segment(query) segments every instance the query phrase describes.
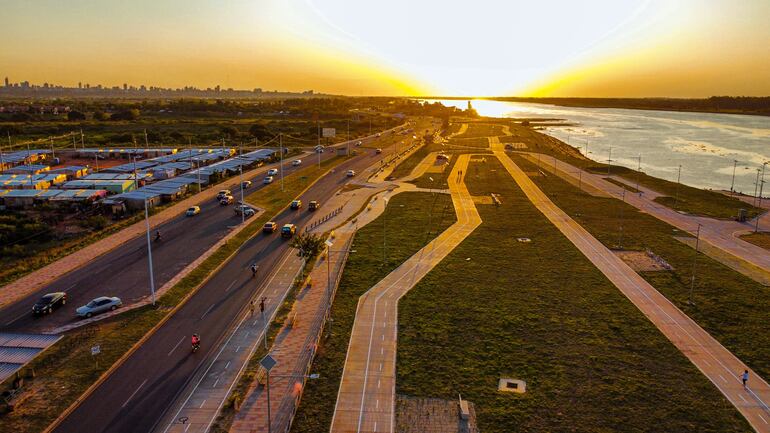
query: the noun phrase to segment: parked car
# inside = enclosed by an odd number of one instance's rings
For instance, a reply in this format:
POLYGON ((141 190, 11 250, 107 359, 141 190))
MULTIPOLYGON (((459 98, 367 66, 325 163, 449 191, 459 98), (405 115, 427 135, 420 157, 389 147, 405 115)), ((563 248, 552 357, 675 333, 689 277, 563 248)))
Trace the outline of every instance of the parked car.
POLYGON ((278 169, 274 168, 267 170, 267 176, 273 176, 278 175, 279 172, 278 169))
POLYGON ((263 181, 263 184, 269 184, 273 182, 274 178, 273 176, 266 176, 263 181))
POLYGON ((266 222, 263 228, 263 232, 266 233, 272 233, 276 231, 277 227, 277 223, 272 221, 266 222))
POLYGON ((281 230, 281 237, 286 238, 292 238, 296 231, 296 226, 293 224, 289 223, 284 225, 281 230))
POLYGON ((199 206, 193 206, 189 208, 188 208, 186 212, 186 216, 193 216, 198 215, 201 211, 201 210, 199 206))
POLYGON ((89 318, 96 314, 114 310, 123 305, 119 297, 106 297, 102 296, 94 299, 87 304, 76 309, 76 314, 80 317, 89 318))
POLYGON ((298 199, 297 200, 293 200, 290 205, 290 207, 292 210, 296 210, 302 207, 302 201, 298 199))
POLYGON ((301 159, 297 159, 297 160, 292 161, 292 166, 300 166, 302 164, 302 160, 301 159))
POLYGON ((241 187, 244 189, 249 188, 252 184, 252 182, 247 180, 242 182, 241 183, 241 187))
POLYGON ((67 300, 67 296, 65 292, 52 292, 54 293, 49 293, 43 296, 33 305, 32 310, 33 314, 38 315, 47 314, 51 314, 55 308, 65 305, 67 300))
POLYGON ((318 145, 316 146, 315 147, 315 152, 318 153, 324 153, 324 147, 322 145, 318 145))
POLYGON ((254 215, 255 215, 256 211, 252 208, 249 206, 240 204, 236 206, 235 205, 234 210, 237 215, 239 215, 243 212, 245 216, 246 217, 250 217, 254 215))
POLYGON ((217 200, 221 200, 223 197, 227 196, 232 195, 230 190, 220 190, 217 195, 216 198, 217 200))
POLYGON ((234 198, 232 195, 228 195, 223 197, 220 199, 220 205, 225 206, 234 203, 234 198))
POLYGON ((375 152, 377 153, 375 154, 380 154, 382 153, 382 149, 381 148, 377 148, 375 152))
POLYGON ((320 206, 319 202, 315 200, 313 200, 309 202, 308 209, 309 211, 313 211, 317 210, 320 206))
POLYGON ((346 174, 347 177, 352 177, 356 175, 355 171, 351 169, 352 170, 348 170, 346 174))

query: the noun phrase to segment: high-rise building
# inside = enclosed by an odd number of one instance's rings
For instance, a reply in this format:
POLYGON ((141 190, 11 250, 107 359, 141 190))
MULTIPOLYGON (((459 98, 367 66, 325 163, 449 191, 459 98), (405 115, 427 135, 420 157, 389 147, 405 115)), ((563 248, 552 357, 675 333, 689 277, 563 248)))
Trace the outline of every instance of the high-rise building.
POLYGON ((10 87, 9 80, 8 76, 7 78, 6 76, 4 81, 5 87, 10 87))
POLYGON ((82 87, 82 82, 78 82, 78 88, 81 89, 82 89, 83 85, 82 87))

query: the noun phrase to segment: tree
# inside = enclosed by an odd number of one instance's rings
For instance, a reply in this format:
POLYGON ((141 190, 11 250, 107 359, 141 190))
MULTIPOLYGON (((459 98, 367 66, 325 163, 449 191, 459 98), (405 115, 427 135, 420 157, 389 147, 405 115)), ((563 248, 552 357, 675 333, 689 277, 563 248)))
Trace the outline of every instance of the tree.
POLYGON ((265 125, 260 123, 256 123, 249 128, 249 132, 252 136, 257 138, 259 140, 266 141, 272 138, 274 134, 271 133, 265 125))
POLYGON ((291 241, 290 246, 298 250, 297 256, 306 259, 310 259, 318 255, 325 247, 325 241, 321 236, 310 233, 306 233, 304 234, 296 235, 291 241))
POLYGON ((67 113, 67 117, 69 121, 76 121, 85 120, 86 118, 85 114, 79 111, 73 110, 67 113))
POLYGON ((136 109, 130 109, 124 110, 114 113, 109 119, 119 121, 122 120, 131 121, 139 119, 140 114, 140 110, 136 109))
POLYGON ((98 110, 93 113, 93 118, 94 120, 103 121, 109 120, 110 118, 109 114, 99 110, 98 110))

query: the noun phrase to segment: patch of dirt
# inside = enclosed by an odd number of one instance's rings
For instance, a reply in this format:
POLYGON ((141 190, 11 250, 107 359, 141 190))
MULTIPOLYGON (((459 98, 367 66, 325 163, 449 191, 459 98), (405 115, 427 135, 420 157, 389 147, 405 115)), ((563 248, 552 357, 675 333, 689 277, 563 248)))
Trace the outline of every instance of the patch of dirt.
POLYGON ((614 250, 612 251, 635 271, 640 272, 648 272, 672 270, 673 268, 664 260, 650 251, 632 251, 614 250))
POLYGON ((398 395, 396 399, 396 425, 395 432, 400 433, 479 433, 476 423, 475 406, 472 402, 468 402, 470 416, 467 421, 460 419, 459 400, 447 400, 432 398, 421 398, 398 395))
POLYGON ((490 196, 472 196, 472 197, 474 204, 489 205, 490 205, 494 204, 493 198, 490 196))

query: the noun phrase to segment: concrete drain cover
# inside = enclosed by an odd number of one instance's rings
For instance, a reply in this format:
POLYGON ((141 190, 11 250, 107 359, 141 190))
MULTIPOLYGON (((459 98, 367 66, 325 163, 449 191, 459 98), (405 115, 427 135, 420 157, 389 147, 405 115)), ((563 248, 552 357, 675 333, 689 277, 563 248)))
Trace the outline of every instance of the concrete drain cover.
POLYGON ((522 380, 506 378, 500 378, 498 386, 498 391, 505 392, 522 393, 526 393, 526 383, 522 380))

